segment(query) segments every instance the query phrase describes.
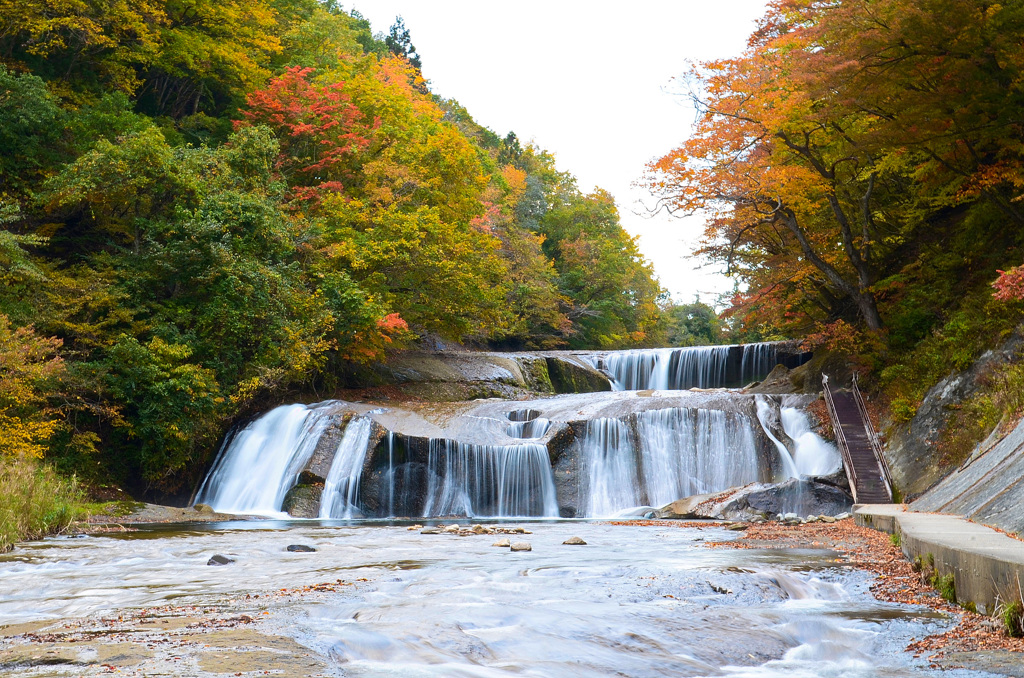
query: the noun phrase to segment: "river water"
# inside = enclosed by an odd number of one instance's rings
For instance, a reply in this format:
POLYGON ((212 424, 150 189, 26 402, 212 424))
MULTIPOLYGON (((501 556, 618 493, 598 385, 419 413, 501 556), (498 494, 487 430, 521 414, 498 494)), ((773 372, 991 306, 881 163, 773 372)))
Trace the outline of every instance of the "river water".
MULTIPOLYGON (((714 526, 698 528, 621 526, 585 521, 520 522, 533 534, 511 536, 532 543, 532 552, 515 552, 491 545, 503 535, 423 535, 404 524, 240 521, 207 525, 153 525, 134 532, 74 539, 56 538, 22 545, 0 558, 0 626, 42 620, 108 617, 162 605, 208 605, 253 615, 264 632, 288 636, 327 662, 328 674, 365 677, 472 676, 755 676, 939 676, 903 650, 910 640, 951 627, 953 621, 922 608, 879 603, 867 591, 873 576, 842 565, 834 552, 822 550, 750 550, 705 548, 704 542, 731 540, 736 534, 714 526), (314 597, 268 600, 268 592, 339 580, 355 585, 314 597), (205 565, 214 553, 236 560, 224 568, 205 565), (316 547, 316 553, 287 553, 289 543, 316 547), (571 535, 584 538, 586 546, 562 545, 571 535)), ((80 667, 20 668, 0 663, 0 675, 79 675, 80 667)))

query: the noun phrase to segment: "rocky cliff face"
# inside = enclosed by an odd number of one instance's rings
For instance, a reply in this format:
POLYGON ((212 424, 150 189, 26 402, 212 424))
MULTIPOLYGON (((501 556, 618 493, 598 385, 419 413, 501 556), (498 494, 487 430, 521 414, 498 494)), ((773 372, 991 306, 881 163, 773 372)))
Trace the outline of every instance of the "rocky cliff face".
POLYGON ((929 390, 913 418, 908 424, 897 427, 891 434, 885 446, 885 453, 895 484, 906 498, 913 499, 921 495, 952 470, 939 465, 941 456, 938 447, 954 410, 967 400, 984 389, 986 376, 996 367, 1016 359, 1024 344, 1024 334, 1018 331, 1000 347, 986 352, 966 370, 953 373, 929 390))

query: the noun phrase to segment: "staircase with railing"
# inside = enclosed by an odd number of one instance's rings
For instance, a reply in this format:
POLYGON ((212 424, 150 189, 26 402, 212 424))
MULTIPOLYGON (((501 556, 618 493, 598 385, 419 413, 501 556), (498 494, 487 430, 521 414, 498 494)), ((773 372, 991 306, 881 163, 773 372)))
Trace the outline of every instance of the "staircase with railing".
POLYGON ((825 401, 850 483, 854 501, 861 504, 892 503, 893 498, 891 479, 878 437, 875 431, 859 388, 855 373, 850 389, 832 389, 827 375, 823 374, 822 378, 825 401))

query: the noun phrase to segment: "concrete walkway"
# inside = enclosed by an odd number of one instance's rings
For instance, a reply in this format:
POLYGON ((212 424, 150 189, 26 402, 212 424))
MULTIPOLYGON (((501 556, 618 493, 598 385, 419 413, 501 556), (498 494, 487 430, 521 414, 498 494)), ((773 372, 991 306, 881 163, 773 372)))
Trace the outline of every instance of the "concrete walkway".
POLYGON ((854 508, 854 517, 857 524, 900 535, 902 551, 911 561, 916 557, 926 558, 932 553, 936 570, 941 575, 954 574, 957 602, 963 605, 973 602, 981 613, 992 614, 998 605, 1007 601, 1021 598, 1021 589, 1024 585, 1024 542, 955 515, 906 511, 901 505, 859 505, 854 508))

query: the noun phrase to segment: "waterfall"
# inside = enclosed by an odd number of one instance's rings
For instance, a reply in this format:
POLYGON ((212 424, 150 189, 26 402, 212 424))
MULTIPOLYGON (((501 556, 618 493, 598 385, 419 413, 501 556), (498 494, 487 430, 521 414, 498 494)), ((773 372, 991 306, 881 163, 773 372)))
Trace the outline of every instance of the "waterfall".
POLYGON ((319 518, 349 519, 362 516, 358 505, 360 484, 372 427, 370 419, 358 416, 349 422, 331 464, 321 498, 319 518))
POLYGON ((777 345, 770 343, 758 343, 738 346, 704 346, 662 349, 642 349, 612 352, 604 359, 603 366, 611 376, 614 390, 678 390, 694 388, 713 388, 729 386, 741 386, 763 377, 773 368, 777 359, 777 345))
POLYGON ((782 407, 780 411, 781 424, 786 434, 793 440, 795 448, 793 457, 796 468, 800 474, 813 476, 828 475, 836 471, 841 467, 842 461, 837 448, 813 432, 809 417, 803 410, 792 407, 782 407))
POLYGON ((756 408, 758 419, 765 433, 775 446, 778 452, 783 465, 783 471, 788 478, 799 478, 800 474, 792 455, 784 443, 773 433, 771 424, 774 416, 771 406, 766 398, 759 396, 756 399, 756 408))
POLYGON ((744 415, 716 410, 674 408, 644 412, 638 415, 638 434, 641 442, 642 464, 649 505, 659 506, 689 495, 715 492, 757 481, 762 474, 750 418, 744 415))
POLYGON ((195 502, 207 504, 217 512, 279 516, 285 495, 296 484, 299 474, 314 452, 317 443, 329 420, 322 410, 297 404, 278 407, 258 418, 233 437, 221 451, 212 469, 198 491, 195 502))
POLYGON ((642 489, 637 477, 637 456, 629 427, 619 419, 602 418, 589 421, 581 445, 582 461, 587 485, 582 497, 580 515, 591 517, 610 516, 624 509, 639 506, 645 503, 642 497, 642 489))
POLYGON ((504 446, 467 444, 445 439, 431 439, 429 446, 427 496, 423 511, 423 517, 458 515, 473 517, 558 517, 558 512, 553 476, 546 446, 528 443, 504 446))
POLYGON ((657 506, 694 494, 720 491, 759 480, 762 474, 751 422, 745 415, 713 410, 677 408, 643 412, 635 416, 636 432, 635 438, 627 422, 616 419, 598 419, 590 421, 579 445, 583 470, 580 514, 589 517, 609 516, 623 510, 645 504, 657 506))

